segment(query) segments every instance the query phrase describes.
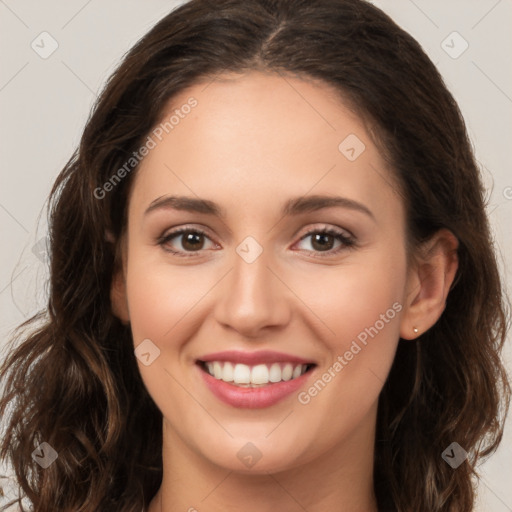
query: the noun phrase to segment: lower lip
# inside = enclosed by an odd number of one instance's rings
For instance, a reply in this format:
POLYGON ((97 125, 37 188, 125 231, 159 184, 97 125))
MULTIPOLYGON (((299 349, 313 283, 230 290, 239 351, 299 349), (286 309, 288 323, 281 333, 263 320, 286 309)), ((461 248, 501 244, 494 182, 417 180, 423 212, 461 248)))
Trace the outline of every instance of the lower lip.
POLYGON ((255 388, 237 386, 215 378, 198 366, 198 369, 208 387, 217 398, 227 404, 237 408, 242 408, 255 409, 269 407, 279 402, 299 389, 309 377, 313 370, 311 369, 299 377, 290 380, 255 388))

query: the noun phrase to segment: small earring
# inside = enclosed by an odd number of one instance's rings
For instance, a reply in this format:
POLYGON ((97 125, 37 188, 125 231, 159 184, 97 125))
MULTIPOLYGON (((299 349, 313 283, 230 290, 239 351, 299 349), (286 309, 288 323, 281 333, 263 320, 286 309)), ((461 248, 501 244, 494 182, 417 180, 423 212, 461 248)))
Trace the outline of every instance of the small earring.
POLYGON ((413 331, 416 335, 419 331, 418 328, 414 327, 413 328, 413 331))

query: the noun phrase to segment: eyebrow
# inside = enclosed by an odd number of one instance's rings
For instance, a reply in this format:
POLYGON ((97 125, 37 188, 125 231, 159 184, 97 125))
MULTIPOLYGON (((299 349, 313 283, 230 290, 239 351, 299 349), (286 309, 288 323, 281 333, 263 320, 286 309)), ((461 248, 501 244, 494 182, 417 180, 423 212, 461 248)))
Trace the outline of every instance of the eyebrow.
MULTIPOLYGON (((375 217, 369 208, 361 203, 351 199, 338 196, 316 195, 310 195, 289 199, 284 205, 281 212, 282 216, 290 216, 319 210, 332 207, 340 207, 356 211, 365 214, 375 221, 375 217)), ((226 219, 226 212, 218 205, 214 202, 210 200, 184 196, 161 196, 150 203, 144 214, 146 215, 153 211, 161 209, 172 209, 205 214, 215 216, 222 219, 226 219)))

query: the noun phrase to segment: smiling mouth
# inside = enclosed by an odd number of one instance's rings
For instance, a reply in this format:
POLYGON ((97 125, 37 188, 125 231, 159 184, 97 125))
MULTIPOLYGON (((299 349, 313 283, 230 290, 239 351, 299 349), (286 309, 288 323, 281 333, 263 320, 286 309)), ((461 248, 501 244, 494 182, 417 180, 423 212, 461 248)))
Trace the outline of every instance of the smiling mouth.
POLYGON ((240 363, 232 363, 228 361, 209 361, 207 362, 198 360, 197 363, 202 370, 214 378, 238 387, 254 388, 267 386, 296 379, 315 368, 316 364, 300 364, 288 362, 278 362, 270 364, 266 364, 248 365, 240 363))

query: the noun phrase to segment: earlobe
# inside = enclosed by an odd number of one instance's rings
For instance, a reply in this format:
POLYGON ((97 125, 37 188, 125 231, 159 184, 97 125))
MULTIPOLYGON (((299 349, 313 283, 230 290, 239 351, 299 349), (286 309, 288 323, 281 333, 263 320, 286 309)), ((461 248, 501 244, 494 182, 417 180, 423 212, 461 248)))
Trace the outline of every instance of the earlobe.
POLYGON ((457 254, 458 244, 457 238, 448 229, 440 229, 431 239, 425 243, 416 259, 415 267, 409 273, 403 315, 402 314, 400 336, 404 339, 415 339, 434 325, 438 320, 445 309, 447 296, 454 281, 458 266, 458 258, 457 254))

